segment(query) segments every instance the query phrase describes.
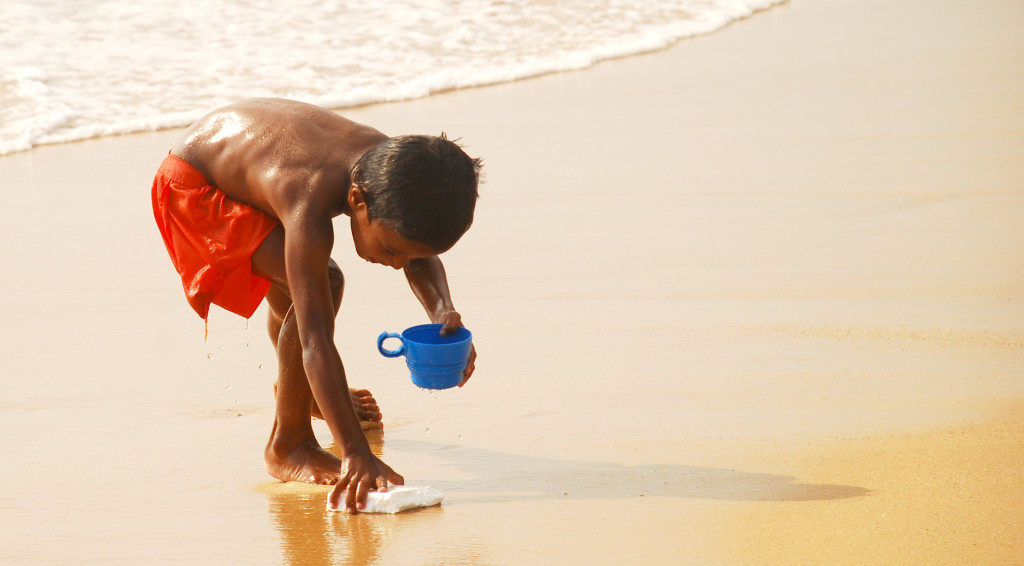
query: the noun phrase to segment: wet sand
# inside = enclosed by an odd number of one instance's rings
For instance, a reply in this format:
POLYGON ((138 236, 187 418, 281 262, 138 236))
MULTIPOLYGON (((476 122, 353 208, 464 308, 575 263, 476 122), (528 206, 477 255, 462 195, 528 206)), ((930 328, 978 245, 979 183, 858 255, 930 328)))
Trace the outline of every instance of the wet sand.
POLYGON ((1019 400, 1005 405, 993 420, 977 421, 926 433, 895 434, 825 441, 813 449, 784 455, 799 478, 810 483, 841 483, 862 486, 870 491, 865 497, 811 501, 787 500, 770 501, 745 508, 738 523, 746 529, 733 529, 733 562, 740 564, 1019 564, 1024 556, 1024 429, 1024 404, 1019 400))
POLYGON ((478 372, 465 389, 429 395, 412 386, 399 363, 374 352, 375 335, 425 321, 400 274, 361 262, 351 250, 342 219, 334 256, 347 275, 337 339, 352 384, 371 388, 384 409, 385 430, 374 439, 385 460, 414 484, 433 485, 446 493, 444 506, 400 516, 341 516, 324 513, 325 489, 275 483, 263 470, 262 449, 271 426, 275 360, 264 329, 265 305, 250 322, 216 310, 205 342, 202 323, 188 307, 151 218, 148 192, 153 173, 179 131, 168 131, 45 147, 1 158, 3 368, 0 562, 330 564, 684 564, 1021 562, 1019 476, 1024 363, 1024 96, 1020 3, 1002 0, 881 3, 799 0, 662 52, 602 64, 590 70, 344 112, 391 134, 447 132, 487 161, 476 225, 445 259, 456 305, 477 337, 478 372))

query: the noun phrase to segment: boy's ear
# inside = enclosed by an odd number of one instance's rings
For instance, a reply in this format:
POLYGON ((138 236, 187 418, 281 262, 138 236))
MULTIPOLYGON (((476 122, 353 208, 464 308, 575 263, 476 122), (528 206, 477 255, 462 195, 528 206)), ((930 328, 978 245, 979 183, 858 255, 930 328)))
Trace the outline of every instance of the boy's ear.
POLYGON ((347 198, 347 202, 351 211, 354 211, 361 206, 365 206, 365 198, 362 191, 356 183, 351 183, 347 198))

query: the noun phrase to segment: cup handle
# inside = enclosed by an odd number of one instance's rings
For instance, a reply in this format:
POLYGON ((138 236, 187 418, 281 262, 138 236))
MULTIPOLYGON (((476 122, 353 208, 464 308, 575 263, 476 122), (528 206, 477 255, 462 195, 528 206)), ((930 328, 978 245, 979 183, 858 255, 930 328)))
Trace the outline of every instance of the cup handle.
POLYGON ((384 331, 378 336, 377 345, 379 351, 384 357, 392 358, 400 356, 404 354, 405 345, 400 335, 395 333, 391 333, 384 331), (401 343, 397 350, 391 350, 384 348, 383 344, 385 340, 390 338, 400 339, 401 343))

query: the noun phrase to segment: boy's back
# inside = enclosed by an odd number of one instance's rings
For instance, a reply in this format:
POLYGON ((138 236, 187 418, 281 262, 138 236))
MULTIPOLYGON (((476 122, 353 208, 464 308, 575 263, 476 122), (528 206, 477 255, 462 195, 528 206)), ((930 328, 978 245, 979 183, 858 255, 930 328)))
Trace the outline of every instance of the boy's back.
POLYGON ((282 221, 301 203, 310 208, 304 212, 333 217, 345 211, 345 199, 350 183, 350 171, 360 156, 388 137, 370 127, 353 122, 325 109, 293 101, 276 99, 252 99, 214 111, 193 124, 171 152, 194 166, 214 185, 231 198, 251 205, 282 221))

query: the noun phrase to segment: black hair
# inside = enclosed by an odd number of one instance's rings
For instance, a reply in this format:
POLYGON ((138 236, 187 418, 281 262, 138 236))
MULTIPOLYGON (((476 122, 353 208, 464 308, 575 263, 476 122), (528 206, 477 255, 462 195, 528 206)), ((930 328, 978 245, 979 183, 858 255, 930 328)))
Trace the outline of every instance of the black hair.
POLYGON ((351 180, 362 191, 367 207, 369 220, 379 219, 386 228, 394 230, 402 237, 428 246, 439 253, 451 248, 472 224, 482 163, 480 159, 470 158, 459 145, 450 140, 442 133, 440 137, 419 135, 400 136, 389 138, 364 154, 357 162, 351 180))

